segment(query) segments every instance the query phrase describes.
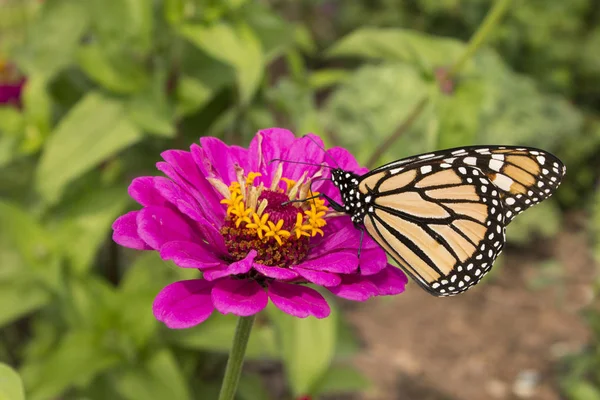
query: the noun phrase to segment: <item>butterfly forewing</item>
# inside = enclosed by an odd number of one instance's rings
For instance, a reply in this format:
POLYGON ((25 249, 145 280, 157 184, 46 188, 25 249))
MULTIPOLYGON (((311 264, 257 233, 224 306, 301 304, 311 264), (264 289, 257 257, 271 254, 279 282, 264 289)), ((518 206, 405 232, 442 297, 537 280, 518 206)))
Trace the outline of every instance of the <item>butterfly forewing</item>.
POLYGON ((559 184, 564 173, 564 166, 557 158, 542 150, 511 147, 467 147, 425 154, 387 164, 360 177, 343 171, 334 174, 334 182, 341 191, 345 209, 355 223, 363 223, 367 231, 399 264, 411 277, 432 294, 444 296, 460 293, 477 283, 488 272, 505 243, 505 226, 520 212, 550 196, 559 184))

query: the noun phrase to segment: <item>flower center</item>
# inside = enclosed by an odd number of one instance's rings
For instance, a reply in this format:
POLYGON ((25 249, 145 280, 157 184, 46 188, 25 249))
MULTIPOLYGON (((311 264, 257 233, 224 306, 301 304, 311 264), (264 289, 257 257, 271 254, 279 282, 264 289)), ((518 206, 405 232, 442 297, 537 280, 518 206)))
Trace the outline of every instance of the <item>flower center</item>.
POLYGON ((323 200, 318 198, 308 201, 293 202, 319 194, 310 190, 310 180, 304 175, 297 181, 281 178, 281 166, 276 173, 270 188, 265 187, 264 183, 254 184, 255 179, 262 174, 251 172, 247 175, 239 168, 237 172, 238 179, 227 188, 221 181, 210 179, 211 183, 225 198, 220 202, 227 205, 227 215, 221 230, 230 255, 237 260, 243 259, 252 248, 259 254, 254 261, 269 266, 289 267, 302 261, 308 253, 310 238, 318 234, 323 235, 322 227, 326 225, 325 216, 327 209, 323 200), (286 189, 280 188, 284 182, 286 189))

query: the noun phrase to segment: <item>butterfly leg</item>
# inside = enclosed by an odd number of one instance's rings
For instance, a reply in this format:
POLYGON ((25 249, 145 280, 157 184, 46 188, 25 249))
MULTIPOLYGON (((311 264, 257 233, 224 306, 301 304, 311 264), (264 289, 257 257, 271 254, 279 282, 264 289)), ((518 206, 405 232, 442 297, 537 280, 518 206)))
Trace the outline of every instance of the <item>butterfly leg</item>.
POLYGON ((338 212, 345 212, 344 206, 338 203, 334 200, 325 194, 323 193, 322 193, 318 195, 324 198, 328 201, 330 207, 334 210, 338 212))

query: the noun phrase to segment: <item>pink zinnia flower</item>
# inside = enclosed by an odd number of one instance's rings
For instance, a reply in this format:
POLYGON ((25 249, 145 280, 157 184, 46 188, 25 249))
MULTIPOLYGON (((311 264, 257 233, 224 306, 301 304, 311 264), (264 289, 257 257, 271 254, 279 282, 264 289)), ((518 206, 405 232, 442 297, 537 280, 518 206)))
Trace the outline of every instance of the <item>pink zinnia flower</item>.
POLYGON ((19 76, 15 69, 12 65, 0 60, 0 105, 7 104, 13 104, 20 107, 21 103, 21 96, 25 80, 23 77, 19 76))
POLYGON ((115 242, 130 248, 158 251, 163 259, 173 261, 178 267, 199 269, 203 278, 176 282, 164 288, 154 301, 153 310, 156 318, 171 328, 187 328, 205 321, 215 309, 223 314, 232 313, 239 316, 253 315, 266 307, 269 299, 284 312, 302 318, 312 315, 318 318, 327 317, 331 310, 322 295, 306 284, 320 285, 339 297, 362 302, 374 296, 398 294, 404 290, 407 278, 399 269, 388 264, 384 251, 365 234, 359 260, 358 255, 360 235, 348 216, 335 214, 319 199, 292 203, 288 201, 306 198, 318 192, 325 192, 335 200, 340 202, 339 192, 329 180, 316 180, 330 177, 330 166, 358 173, 364 173, 352 156, 342 148, 328 149, 326 154, 316 143, 323 144, 317 136, 296 139, 290 131, 274 128, 258 132, 248 149, 227 145, 215 138, 204 137, 188 151, 170 150, 163 153, 164 162, 159 162, 156 167, 168 177, 138 177, 130 184, 129 193, 143 208, 118 217, 113 226, 115 242), (270 161, 281 158, 292 162, 270 161), (293 161, 316 165, 297 164, 293 161), (329 164, 333 159, 338 165, 329 164))

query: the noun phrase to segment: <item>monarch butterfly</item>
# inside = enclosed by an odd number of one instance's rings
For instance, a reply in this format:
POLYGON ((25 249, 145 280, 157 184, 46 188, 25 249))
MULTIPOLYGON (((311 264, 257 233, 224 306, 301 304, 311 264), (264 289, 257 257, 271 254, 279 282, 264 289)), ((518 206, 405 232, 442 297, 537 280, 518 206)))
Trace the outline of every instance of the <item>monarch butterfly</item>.
POLYGON ((363 228, 423 289, 436 296, 449 296, 464 292, 477 283, 489 270, 505 244, 505 228, 517 214, 551 196, 559 185, 566 169, 560 160, 548 152, 533 148, 505 146, 473 146, 445 150, 414 156, 384 165, 361 176, 338 168, 332 168, 332 182, 339 190, 344 204, 339 204, 325 194, 321 194, 335 211, 347 213, 359 229, 363 228))

